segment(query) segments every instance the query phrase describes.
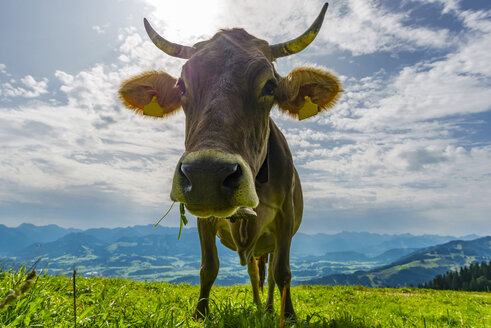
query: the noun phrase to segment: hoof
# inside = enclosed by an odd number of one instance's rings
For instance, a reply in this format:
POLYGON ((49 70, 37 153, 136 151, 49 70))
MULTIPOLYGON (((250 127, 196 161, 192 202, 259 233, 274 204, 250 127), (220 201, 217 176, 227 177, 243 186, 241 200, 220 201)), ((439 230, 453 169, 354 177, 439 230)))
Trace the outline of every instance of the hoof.
POLYGON ((272 304, 266 304, 264 308, 264 311, 267 313, 274 313, 274 305, 272 304))
POLYGON ((205 308, 201 309, 197 308, 196 309, 193 314, 193 318, 197 320, 201 320, 205 318, 208 315, 209 311, 209 310, 205 308))
POLYGON ((195 310, 193 314, 193 318, 196 320, 201 320, 205 318, 205 316, 200 312, 196 310, 195 310))
POLYGON ((295 312, 291 312, 293 313, 285 313, 285 319, 291 323, 295 323, 297 322, 297 318, 295 312))

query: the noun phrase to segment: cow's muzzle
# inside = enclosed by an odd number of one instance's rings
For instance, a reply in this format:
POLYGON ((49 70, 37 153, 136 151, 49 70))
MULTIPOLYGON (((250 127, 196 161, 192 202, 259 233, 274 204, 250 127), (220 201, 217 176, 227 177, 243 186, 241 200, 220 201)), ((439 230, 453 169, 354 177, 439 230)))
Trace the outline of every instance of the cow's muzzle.
POLYGON ((174 175, 171 196, 172 201, 184 203, 189 212, 197 216, 206 218, 211 216, 220 217, 228 217, 232 215, 241 207, 257 208, 259 201, 255 188, 253 176, 249 167, 241 156, 216 150, 203 150, 184 154, 178 163, 174 175))

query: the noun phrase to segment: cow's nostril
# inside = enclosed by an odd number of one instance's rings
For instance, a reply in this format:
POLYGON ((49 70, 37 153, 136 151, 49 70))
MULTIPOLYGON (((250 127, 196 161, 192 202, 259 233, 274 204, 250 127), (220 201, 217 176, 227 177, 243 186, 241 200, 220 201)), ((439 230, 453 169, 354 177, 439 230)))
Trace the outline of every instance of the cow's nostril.
POLYGON ((234 190, 239 187, 239 182, 240 178, 242 175, 242 170, 239 164, 232 164, 228 166, 228 174, 225 178, 222 183, 222 188, 224 188, 230 190, 234 190))
POLYGON ((187 192, 191 191, 192 186, 191 182, 190 173, 191 164, 187 164, 181 163, 180 170, 182 178, 181 182, 184 191, 187 192))
MULTIPOLYGON (((200 192, 210 193, 215 188, 220 188, 224 196, 229 196, 233 194, 236 189, 240 187, 240 179, 242 175, 242 169, 238 163, 222 163, 214 161, 194 161, 196 162, 181 163, 179 171, 180 177, 180 182, 182 190, 185 194, 189 194, 193 192, 200 192)), ((202 197, 206 197, 206 195, 201 195, 202 197)))

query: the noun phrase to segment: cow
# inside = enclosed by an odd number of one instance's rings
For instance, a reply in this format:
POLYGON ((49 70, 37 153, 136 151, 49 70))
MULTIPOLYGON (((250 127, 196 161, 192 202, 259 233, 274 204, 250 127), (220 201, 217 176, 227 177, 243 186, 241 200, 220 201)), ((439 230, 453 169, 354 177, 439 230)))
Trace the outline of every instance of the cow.
POLYGON ((254 302, 262 307, 259 291, 264 281, 265 263, 269 253, 268 276, 268 292, 265 307, 272 312, 275 284, 283 295, 282 311, 286 317, 294 320, 296 316, 290 294, 291 273, 289 259, 291 241, 302 221, 303 199, 300 180, 285 138, 269 115, 274 105, 293 118, 302 118, 302 111, 308 107, 316 114, 334 106, 343 89, 336 75, 322 69, 311 67, 297 67, 285 77, 278 75, 273 63, 276 59, 299 52, 312 42, 320 30, 328 6, 326 2, 318 16, 306 32, 291 41, 271 45, 239 28, 221 30, 210 39, 188 46, 173 43, 160 36, 144 18, 144 24, 148 35, 156 46, 170 56, 186 59, 179 78, 157 71, 145 72, 122 83, 119 94, 123 104, 139 113, 165 117, 183 109, 185 116, 185 150, 175 169, 170 196, 171 200, 184 204, 187 211, 196 216, 202 256, 200 271, 200 293, 194 315, 197 319, 209 314, 209 295, 219 270, 216 240, 217 235, 222 244, 238 253, 241 265, 246 266, 251 282, 254 302), (150 103, 158 110, 150 113, 150 103))

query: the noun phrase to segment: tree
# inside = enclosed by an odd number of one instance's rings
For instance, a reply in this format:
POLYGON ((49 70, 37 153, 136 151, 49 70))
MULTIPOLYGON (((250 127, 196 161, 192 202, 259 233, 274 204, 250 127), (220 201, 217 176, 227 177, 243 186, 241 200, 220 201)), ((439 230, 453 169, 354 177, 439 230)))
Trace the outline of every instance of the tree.
POLYGON ((454 272, 448 272, 443 275, 438 275, 432 280, 421 285, 422 288, 437 289, 445 289, 471 291, 491 291, 491 260, 489 263, 483 262, 480 264, 476 262, 471 264, 467 267, 465 266, 454 272))

